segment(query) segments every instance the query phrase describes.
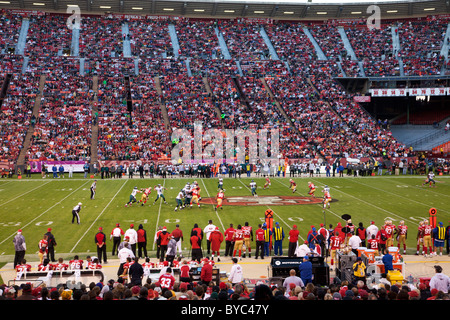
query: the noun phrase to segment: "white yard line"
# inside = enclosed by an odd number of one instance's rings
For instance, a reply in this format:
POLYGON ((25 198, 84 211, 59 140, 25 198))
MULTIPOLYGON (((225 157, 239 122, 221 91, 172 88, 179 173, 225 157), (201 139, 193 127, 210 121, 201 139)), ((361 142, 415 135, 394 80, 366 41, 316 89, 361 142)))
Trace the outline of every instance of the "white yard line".
MULTIPOLYGON (((281 218, 272 208, 267 205, 266 206, 267 208, 271 210, 274 214, 276 216, 277 216, 279 220, 283 222, 287 227, 292 228, 292 226, 290 225, 281 218)), ((250 192, 252 190, 240 180, 242 179, 237 179, 240 183, 244 185, 250 192)), ((298 236, 303 240, 304 240, 300 235, 298 236)), ((286 236, 288 236, 288 233, 290 232, 287 232, 286 236)))
POLYGON ((26 192, 22 193, 18 196, 15 198, 9 200, 0 204, 0 207, 12 201, 14 201, 33 191, 42 187, 51 182, 52 181, 47 181, 47 182, 26 192))
MULTIPOLYGON (((161 212, 162 202, 163 201, 161 197, 159 200, 160 200, 159 211, 158 210, 157 220, 155 226, 155 236, 157 231, 158 231, 158 227, 160 215, 161 212)), ((152 251, 153 250, 155 249, 155 241, 153 241, 152 251)), ((163 189, 165 186, 166 178, 165 180, 164 178, 163 183, 163 189)))
MULTIPOLYGON (((28 226, 33 222, 49 211, 56 206, 66 199, 85 185, 88 181, 87 182, 83 184, 58 202, 37 216, 32 220, 20 228, 23 229, 28 226)), ((16 231, 15 233, 7 237, 7 238, 0 242, 0 245, 10 238, 16 235, 16 231)))
MULTIPOLYGON (((214 210, 218 219, 219 219, 219 221, 222 227, 223 232, 224 231, 226 230, 218 213, 218 211, 214 210)), ((211 198, 211 197, 205 184, 203 178, 201 178, 201 180, 204 186, 205 190, 207 193, 209 198, 211 198)), ((213 208, 213 210, 215 206, 213 202, 212 204, 213 208)))
POLYGON ((383 192, 396 196, 421 205, 428 207, 428 209, 432 208, 433 207, 437 209, 438 210, 448 213, 450 213, 450 212, 440 208, 434 205, 431 205, 418 201, 412 199, 395 193, 390 190, 391 191, 388 191, 372 186, 368 184, 362 183, 362 182, 355 179, 356 180, 352 180, 352 181, 374 189, 379 191, 383 192))
MULTIPOLYGON (((346 195, 357 200, 358 201, 364 203, 377 209, 381 211, 383 211, 402 220, 409 221, 413 223, 415 223, 415 221, 410 220, 404 217, 398 215, 388 210, 382 208, 378 206, 363 200, 350 194, 349 194, 338 189, 334 189, 333 193, 335 191, 336 191, 346 195)), ((325 184, 313 179, 310 179, 310 180, 322 185, 326 185, 325 184)))
POLYGON ((125 180, 125 181, 113 197, 105 207, 96 218, 85 232, 76 243, 72 249, 71 248, 70 253, 72 253, 79 243, 85 236, 88 232, 93 226, 96 222, 109 206, 113 201, 125 185, 128 181, 129 180, 125 180))
MULTIPOLYGON (((330 212, 332 214, 336 217, 340 219, 342 219, 341 216, 329 209, 326 209, 326 212, 330 212)), ((277 182, 287 187, 290 187, 287 184, 283 183, 276 179, 273 179, 277 182)), ((316 204, 321 207, 321 208, 323 212, 323 208, 321 203, 316 204)), ((295 192, 297 193, 301 195, 303 195, 298 191, 295 192)), ((324 226, 325 228, 327 227, 325 226, 324 226)))

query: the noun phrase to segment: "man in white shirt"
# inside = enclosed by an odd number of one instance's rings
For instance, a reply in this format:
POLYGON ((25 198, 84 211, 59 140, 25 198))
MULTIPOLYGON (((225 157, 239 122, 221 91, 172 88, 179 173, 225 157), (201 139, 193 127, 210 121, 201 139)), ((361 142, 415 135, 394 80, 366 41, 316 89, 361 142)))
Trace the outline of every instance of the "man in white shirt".
POLYGON ((130 224, 130 228, 125 232, 125 237, 126 237, 130 238, 128 242, 131 248, 130 248, 134 255, 136 254, 137 235, 137 233, 135 229, 134 228, 134 224, 130 224))
POLYGON ((210 245, 211 247, 210 239, 210 235, 214 230, 215 232, 216 227, 212 222, 212 220, 209 220, 209 224, 205 227, 203 231, 205 235, 207 242, 207 253, 209 256, 210 252, 210 245))
POLYGON ((119 269, 117 275, 119 276, 123 274, 123 265, 127 262, 127 258, 129 257, 133 259, 135 258, 135 254, 129 249, 129 244, 125 242, 123 248, 119 250, 118 255, 118 256, 120 263, 119 269))
POLYGON ((238 259, 236 258, 234 258, 232 259, 233 263, 228 279, 232 284, 234 287, 234 285, 242 282, 243 278, 243 272, 242 268, 238 263, 238 259))
POLYGON ((348 243, 348 244, 352 249, 352 253, 353 251, 356 255, 358 254, 357 250, 361 245, 361 240, 359 236, 357 235, 353 235, 349 238, 348 243))
POLYGON ((372 235, 378 236, 377 235, 379 230, 377 226, 376 226, 374 221, 371 221, 371 225, 366 228, 366 239, 372 239, 372 235))

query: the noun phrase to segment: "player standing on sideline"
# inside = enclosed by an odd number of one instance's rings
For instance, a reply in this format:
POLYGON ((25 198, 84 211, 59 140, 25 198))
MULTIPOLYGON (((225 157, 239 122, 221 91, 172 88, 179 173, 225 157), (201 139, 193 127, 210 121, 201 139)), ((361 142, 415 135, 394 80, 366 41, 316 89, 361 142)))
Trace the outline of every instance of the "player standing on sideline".
POLYGON ((396 228, 396 226, 392 224, 392 222, 391 220, 387 220, 386 222, 386 226, 385 228, 388 238, 386 242, 386 247, 388 248, 394 246, 394 232, 396 228))
POLYGON ((290 188, 294 194, 296 191, 297 186, 293 179, 291 179, 289 180, 290 184, 290 188))
POLYGON ((145 205, 152 190, 152 187, 147 187, 149 188, 141 189, 142 193, 141 199, 137 202, 142 204, 140 205, 143 206, 145 205))
POLYGON ((257 191, 256 193, 257 186, 255 182, 253 181, 255 180, 251 180, 251 182, 249 186, 251 190, 253 196, 256 197, 257 197, 257 191))
POLYGON ((324 193, 323 200, 323 210, 324 210, 328 207, 329 210, 331 205, 330 205, 332 198, 331 200, 330 189, 327 185, 325 185, 323 190, 321 191, 324 193))
POLYGON ((153 205, 157 202, 159 198, 162 198, 165 204, 167 204, 165 197, 163 193, 163 190, 166 190, 166 188, 162 186, 160 185, 162 184, 158 184, 158 185, 154 187, 154 191, 155 189, 157 193, 157 196, 154 202, 153 201, 153 205))
POLYGON ((403 220, 401 221, 400 221, 398 226, 397 227, 396 231, 398 244, 398 248, 400 251, 401 245, 403 245, 403 252, 405 255, 406 251, 406 247, 407 231, 408 227, 405 225, 403 220))
POLYGON ((251 256, 251 243, 253 240, 253 233, 252 228, 247 221, 245 224, 242 228, 243 232, 243 237, 245 249, 244 251, 243 258, 247 257, 246 256, 247 251, 249 259, 251 256))
POLYGON ((430 170, 428 174, 427 178, 423 184, 421 185, 424 186, 425 184, 429 184, 429 187, 431 187, 433 183, 433 188, 434 187, 436 187, 435 182, 436 184, 435 179, 434 181, 435 176, 434 172, 430 170))
POLYGON ((271 184, 271 182, 269 177, 268 175, 265 179, 266 181, 263 188, 264 190, 269 188, 271 184))
POLYGON ((137 186, 135 186, 131 193, 129 198, 129 202, 126 204, 125 203, 125 207, 131 206, 133 204, 131 203, 137 202, 136 198, 136 194, 139 193, 140 193, 142 192, 138 190, 137 186))
POLYGON ((72 213, 72 224, 73 224, 75 219, 77 220, 77 224, 80 224, 80 218, 79 213, 81 209, 82 203, 80 202, 73 208, 72 213))
POLYGON ((330 256, 331 260, 330 262, 331 270, 335 269, 334 268, 334 262, 336 259, 336 254, 337 250, 339 250, 341 246, 341 238, 339 234, 339 232, 335 232, 335 234, 331 237, 330 238, 330 256))
POLYGON ((215 212, 220 207, 221 210, 223 210, 222 204, 224 197, 224 193, 223 189, 220 189, 218 193, 216 198, 217 200, 217 204, 215 208, 215 212))
POLYGON ((311 198, 315 198, 315 194, 314 194, 316 189, 314 184, 313 183, 309 181, 308 184, 309 191, 308 194, 309 196, 310 194, 311 198))
POLYGON ((432 233, 432 231, 433 229, 431 225, 430 226, 428 220, 426 220, 424 221, 423 234, 423 243, 424 257, 431 257, 433 254, 432 233), (429 250, 429 256, 428 253, 428 248, 429 250))
POLYGON ((183 200, 185 196, 185 193, 183 189, 182 188, 176 197, 176 205, 174 211, 177 211, 179 207, 180 211, 181 210, 184 208, 183 204, 183 200))
POLYGON ((244 236, 243 231, 241 225, 238 225, 236 230, 233 236, 234 247, 233 254, 233 258, 235 258, 237 251, 238 253, 239 260, 243 260, 241 259, 243 243, 244 236))
POLYGON ((417 237, 417 248, 416 255, 419 255, 420 251, 420 247, 422 244, 422 254, 424 254, 423 244, 424 230, 424 222, 422 221, 419 222, 417 237))
POLYGON ((95 198, 96 190, 96 184, 97 180, 93 180, 95 181, 91 184, 90 191, 91 191, 91 195, 90 199, 93 200, 95 198))

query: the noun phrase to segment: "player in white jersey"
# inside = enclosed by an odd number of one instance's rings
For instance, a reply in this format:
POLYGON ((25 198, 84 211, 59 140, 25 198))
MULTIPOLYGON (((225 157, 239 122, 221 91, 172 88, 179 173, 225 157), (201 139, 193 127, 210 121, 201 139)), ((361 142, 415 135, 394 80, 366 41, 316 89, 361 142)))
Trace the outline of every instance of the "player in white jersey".
POLYGON ((218 190, 223 190, 223 179, 221 178, 219 178, 218 186, 218 190))
POLYGON ((96 190, 96 186, 97 180, 94 180, 94 181, 91 185, 90 187, 91 195, 90 199, 92 200, 95 199, 96 190))
POLYGON ((163 190, 166 190, 166 188, 162 186, 160 185, 162 184, 158 184, 154 189, 157 193, 157 196, 153 204, 155 204, 157 202, 159 198, 162 198, 165 204, 167 204, 164 194, 163 195, 163 190))
POLYGON ((177 204, 174 211, 177 211, 179 207, 180 211, 181 210, 184 208, 183 201, 184 197, 185 199, 185 194, 184 189, 181 189, 177 196, 176 197, 176 202, 177 204))
POLYGON ((131 206, 133 204, 131 203, 137 202, 136 198, 136 194, 141 192, 142 191, 138 190, 137 186, 135 186, 131 193, 129 199, 129 201, 126 205, 125 203, 125 207, 131 206))
POLYGON ((433 188, 434 187, 436 187, 435 183, 436 183, 434 179, 435 177, 435 176, 434 172, 430 171, 428 174, 427 179, 422 185, 422 186, 426 184, 429 184, 429 187, 431 187, 433 183, 433 188))
POLYGON ((82 203, 80 202, 73 208, 72 213, 73 217, 72 218, 72 224, 73 224, 75 219, 77 220, 77 224, 80 224, 80 220, 79 213, 81 209, 82 203))
POLYGON ((192 196, 192 191, 191 184, 188 182, 183 189, 183 190, 185 194, 184 207, 189 206, 192 196))
POLYGON ((257 197, 257 193, 256 191, 257 187, 256 182, 253 181, 255 180, 251 180, 249 187, 250 187, 251 191, 253 196, 257 197))
POLYGON ((331 200, 330 189, 327 185, 325 185, 322 191, 324 193, 323 200, 323 207, 324 211, 328 206, 328 209, 330 209, 330 205, 332 198, 331 200))

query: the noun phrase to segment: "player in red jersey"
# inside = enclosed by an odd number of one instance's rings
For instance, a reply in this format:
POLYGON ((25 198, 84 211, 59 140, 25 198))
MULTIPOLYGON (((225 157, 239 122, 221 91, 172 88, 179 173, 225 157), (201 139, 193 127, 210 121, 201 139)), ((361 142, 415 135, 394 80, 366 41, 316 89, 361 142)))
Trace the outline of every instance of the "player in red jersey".
POLYGON ((416 240, 417 238, 417 246, 416 255, 419 255, 420 251, 420 246, 422 246, 422 254, 424 254, 423 247, 423 243, 424 227, 424 223, 425 222, 421 221, 419 223, 417 235, 416 240))
POLYGON ((43 261, 43 263, 39 264, 37 268, 38 271, 47 272, 53 270, 53 266, 48 262, 50 262, 49 259, 45 258, 43 261))
POLYGON ((431 257, 433 253, 432 233, 433 227, 430 225, 428 220, 424 220, 423 233, 423 245, 424 257, 431 257), (428 256, 428 249, 430 253, 428 256))
POLYGON ((294 194, 296 191, 297 185, 295 181, 292 179, 289 180, 290 184, 290 188, 294 194))
POLYGON ((161 288, 166 288, 170 290, 172 290, 175 283, 175 279, 173 275, 172 274, 172 269, 169 267, 168 266, 164 274, 162 274, 159 278, 159 280, 161 288))
POLYGON ((224 191, 221 189, 218 193, 216 198, 217 200, 217 204, 215 208, 215 210, 216 212, 219 207, 221 208, 219 209, 223 209, 222 204, 224 197, 224 191))
POLYGON ((237 252, 238 252, 238 256, 240 261, 241 259, 242 249, 243 245, 244 235, 241 224, 240 226, 239 224, 233 236, 234 248, 233 254, 233 258, 235 257, 237 252))
POLYGON ((79 259, 78 255, 75 255, 73 260, 70 260, 69 262, 69 266, 71 270, 81 270, 83 267, 83 260, 79 259))
POLYGON ((198 208, 200 208, 200 202, 199 204, 200 198, 200 188, 197 186, 196 186, 191 190, 192 196, 190 203, 190 207, 192 207, 194 202, 198 205, 198 208))
POLYGON ((336 253, 338 249, 339 251, 342 241, 342 240, 339 234, 339 232, 335 232, 335 234, 331 237, 330 238, 330 256, 331 260, 330 261, 331 269, 334 269, 334 262, 336 259, 336 253))
POLYGON ((63 258, 59 258, 57 263, 53 264, 53 270, 58 271, 62 271, 67 270, 69 269, 69 265, 65 263, 63 258))
POLYGON ((371 238, 367 240, 367 248, 373 250, 374 250, 374 255, 377 256, 379 255, 379 240, 377 239, 375 233, 374 235, 373 233, 371 238))
POLYGON ((271 184, 270 178, 268 177, 266 177, 265 181, 266 179, 266 181, 263 188, 264 190, 269 188, 271 184))
POLYGON ((87 267, 89 270, 93 270, 102 269, 102 265, 99 263, 99 259, 97 258, 93 259, 95 260, 89 262, 87 267))
POLYGON ((398 226, 397 227, 396 231, 398 244, 398 248, 400 251, 401 245, 403 245, 403 252, 405 255, 406 251, 406 246, 407 232, 408 228, 405 224, 403 220, 401 221, 400 221, 398 226))
POLYGON ((141 199, 137 202, 142 204, 140 205, 143 206, 144 206, 148 200, 150 193, 151 195, 152 187, 147 187, 149 188, 145 188, 141 189, 142 194, 141 199))
POLYGON ((391 220, 387 220, 386 223, 385 230, 387 235, 386 248, 388 248, 394 246, 394 233, 396 229, 396 228, 395 224, 394 226, 391 220))
POLYGON ((312 182, 308 182, 308 186, 309 190, 308 195, 309 195, 313 198, 315 198, 315 194, 314 194, 316 189, 314 184, 312 182))
POLYGON ((245 249, 243 256, 245 258, 247 252, 249 259, 251 256, 251 243, 253 240, 253 233, 252 228, 247 221, 245 224, 242 228, 243 233, 243 237, 245 249))
POLYGON ((31 271, 31 265, 27 264, 27 263, 26 259, 22 259, 20 263, 20 264, 17 265, 15 269, 17 274, 17 278, 20 278, 22 274, 26 273, 27 272, 31 271))

